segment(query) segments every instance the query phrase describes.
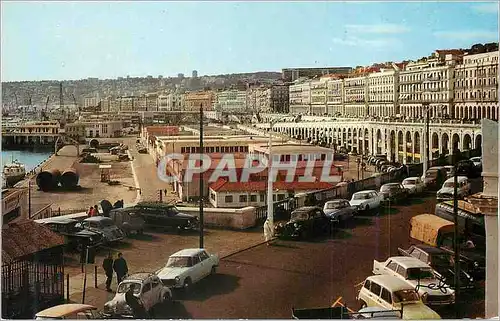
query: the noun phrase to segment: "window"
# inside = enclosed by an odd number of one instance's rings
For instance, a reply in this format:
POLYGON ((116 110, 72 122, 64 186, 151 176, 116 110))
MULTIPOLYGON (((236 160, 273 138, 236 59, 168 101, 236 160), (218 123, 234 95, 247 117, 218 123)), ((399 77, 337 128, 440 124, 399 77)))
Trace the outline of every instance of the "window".
POLYGON ((250 195, 250 202, 257 202, 257 195, 250 195))
POLYGON ((406 277, 406 272, 404 267, 400 266, 398 266, 396 272, 400 275, 404 277, 406 277))
POLYGON ((199 258, 200 256, 200 261, 203 261, 209 258, 208 254, 204 251, 200 253, 199 258))
POLYGON ((193 266, 199 263, 200 263, 200 259, 199 256, 196 256, 192 257, 192 262, 193 266))
POLYGON ((381 295, 381 299, 385 301, 390 304, 392 304, 392 301, 391 294, 387 289, 383 288, 382 287, 381 295))
POLYGON ((371 281, 370 280, 366 280, 364 284, 364 288, 368 289, 369 290, 371 285, 371 281))
POLYGON ((240 195, 239 198, 239 202, 242 203, 247 202, 247 195, 240 195))
POLYGON ((381 286, 373 282, 372 281, 370 291, 378 296, 380 295, 381 290, 381 286))
POLYGON ((398 267, 397 263, 393 262, 389 262, 387 266, 390 270, 395 271, 397 270, 397 265, 398 267))
POLYGON ((265 195, 264 194, 260 194, 260 202, 264 202, 265 200, 265 195))
POLYGON ((151 290, 152 286, 151 288, 151 283, 145 283, 142 289, 142 293, 146 293, 151 290))
POLYGON ((225 203, 232 203, 233 201, 233 196, 231 195, 226 195, 225 198, 225 203))
POLYGON ((159 284, 159 280, 155 279, 152 281, 152 288, 156 288, 160 283, 159 284))

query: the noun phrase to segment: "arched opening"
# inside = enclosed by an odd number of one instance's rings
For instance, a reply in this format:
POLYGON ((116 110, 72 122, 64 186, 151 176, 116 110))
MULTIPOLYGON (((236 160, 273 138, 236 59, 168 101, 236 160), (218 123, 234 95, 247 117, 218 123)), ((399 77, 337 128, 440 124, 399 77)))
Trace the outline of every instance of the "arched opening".
POLYGON ((376 154, 382 154, 382 138, 381 131, 382 130, 378 129, 376 135, 376 154))
POLYGON ((441 141, 442 141, 442 153, 445 155, 449 155, 450 152, 449 147, 449 137, 447 133, 443 133, 441 141))
POLYGON ((395 132, 396 131, 392 130, 389 135, 390 136, 389 139, 390 158, 392 161, 396 161, 396 156, 397 154, 395 140, 395 132))
POLYGON ((453 154, 459 152, 460 144, 459 146, 460 140, 460 138, 458 134, 456 132, 452 137, 452 148, 453 154))
POLYGON ((406 153, 404 156, 406 159, 407 163, 411 163, 413 162, 412 143, 412 136, 410 132, 408 131, 405 136, 406 136, 406 153))
POLYGON ((401 161, 403 156, 401 156, 403 151, 404 140, 404 136, 402 131, 399 131, 398 134, 398 141, 396 153, 396 159, 399 161, 401 161))
MULTIPOLYGON (((419 132, 415 132, 414 139, 414 150, 415 152, 413 156, 415 162, 421 162, 422 158, 420 151, 420 136, 419 132)), ((424 148, 425 150, 425 147, 424 148)))
POLYGON ((482 146, 482 136, 483 135, 479 134, 477 136, 476 134, 474 148, 474 149, 478 150, 477 149, 481 150, 482 146))
POLYGON ((437 133, 432 133, 431 138, 431 154, 433 159, 435 159, 439 157, 439 137, 437 133))
POLYGON ((367 155, 368 155, 370 151, 369 150, 369 133, 368 129, 365 129, 364 134, 364 154, 367 155))
POLYGON ((347 131, 347 147, 348 151, 351 151, 352 149, 352 139, 353 137, 351 128, 350 127, 347 131))
POLYGON ((469 134, 465 134, 463 139, 462 146, 462 150, 468 150, 472 148, 472 143, 471 136, 469 134))

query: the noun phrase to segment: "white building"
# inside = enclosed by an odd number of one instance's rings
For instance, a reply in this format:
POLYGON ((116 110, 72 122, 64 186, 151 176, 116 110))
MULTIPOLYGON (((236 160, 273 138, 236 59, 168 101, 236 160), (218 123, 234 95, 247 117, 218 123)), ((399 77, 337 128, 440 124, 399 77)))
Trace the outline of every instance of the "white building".
POLYGON ((157 98, 157 110, 160 111, 181 111, 185 109, 185 94, 177 91, 176 92, 160 95, 157 98))
POLYGON ((113 137, 120 137, 122 134, 123 125, 121 120, 94 119, 85 120, 76 122, 85 126, 85 136, 89 138, 96 137, 108 138, 113 137))
POLYGON ((398 71, 393 69, 389 70, 381 69, 382 71, 370 73, 367 78, 368 86, 368 102, 369 116, 386 117, 396 116, 397 112, 399 81, 398 71))
POLYGON ((310 82, 310 89, 311 109, 310 111, 312 115, 323 115, 328 112, 326 107, 327 101, 327 84, 328 78, 322 78, 316 79, 310 82))
POLYGON ((327 83, 327 113, 332 116, 340 115, 344 115, 344 98, 343 93, 344 89, 343 85, 344 85, 343 79, 337 79, 331 78, 327 83))
POLYGON ((367 104, 368 89, 367 80, 367 76, 363 74, 359 76, 345 78, 343 88, 344 86, 344 116, 364 117, 368 115, 367 104))
POLYGON ((471 55, 465 55, 463 58, 463 63, 455 67, 454 92, 454 117, 460 119, 476 119, 487 118, 493 120, 499 120, 498 93, 498 76, 499 50, 496 51, 471 55))
POLYGON ((259 87, 255 87, 247 89, 247 106, 250 110, 258 112, 271 112, 271 89, 263 86, 259 87))
POLYGON ((221 112, 247 112, 247 95, 246 91, 242 91, 233 89, 234 90, 229 90, 221 91, 216 93, 217 99, 215 106, 215 110, 221 112))
POLYGON ((291 114, 309 114, 310 112, 311 97, 310 94, 310 81, 302 78, 295 81, 295 83, 289 86, 289 109, 291 114))

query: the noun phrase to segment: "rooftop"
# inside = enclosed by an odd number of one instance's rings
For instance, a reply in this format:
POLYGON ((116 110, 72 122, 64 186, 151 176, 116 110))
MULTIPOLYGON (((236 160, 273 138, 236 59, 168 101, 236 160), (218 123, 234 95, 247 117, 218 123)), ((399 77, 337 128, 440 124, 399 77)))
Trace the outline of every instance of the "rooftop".
MULTIPOLYGON (((211 189, 217 192, 239 192, 237 191, 260 192, 267 191, 267 181, 236 182, 230 182, 224 178, 219 178, 217 181, 209 185, 211 189)), ((292 182, 279 181, 273 183, 273 188, 276 190, 291 190, 295 191, 298 190, 302 191, 307 190, 322 190, 334 187, 334 185, 324 182, 300 182, 296 181, 292 182)))

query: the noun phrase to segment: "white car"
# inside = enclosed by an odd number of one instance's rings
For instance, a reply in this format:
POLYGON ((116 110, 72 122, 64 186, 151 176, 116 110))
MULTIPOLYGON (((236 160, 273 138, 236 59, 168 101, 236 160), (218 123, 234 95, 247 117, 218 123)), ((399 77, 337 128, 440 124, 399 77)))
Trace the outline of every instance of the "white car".
POLYGON ((118 286, 117 292, 112 300, 107 302, 104 306, 103 313, 107 316, 116 317, 114 316, 128 317, 133 316, 132 310, 125 300, 125 294, 133 283, 135 285, 134 294, 140 301, 147 312, 149 313, 153 307, 160 303, 169 302, 172 298, 172 294, 170 289, 162 284, 161 280, 153 273, 142 272, 133 274, 125 278, 118 286))
POLYGON ((423 192, 425 188, 425 184, 424 183, 420 177, 409 177, 405 179, 404 179, 402 183, 403 187, 407 190, 409 195, 414 195, 423 192))
POLYGON ((156 272, 158 276, 166 286, 174 288, 182 288, 186 290, 190 288, 190 286, 207 276, 216 273, 216 269, 219 264, 219 259, 217 255, 210 254, 204 249, 195 248, 191 249, 185 249, 177 252, 170 256, 167 262, 166 266, 156 272))
POLYGON ((367 307, 382 308, 390 310, 402 310, 402 319, 421 319, 432 320, 441 318, 437 313, 422 302, 414 287, 396 277, 388 275, 377 275, 367 277, 360 290, 357 298, 361 305, 361 308, 367 307))
MULTIPOLYGON (((443 184, 442 188, 437 192, 436 197, 438 202, 443 201, 449 200, 453 199, 454 191, 454 177, 453 177, 446 180, 443 184)), ((457 176, 457 194, 459 199, 463 199, 466 196, 471 194, 471 184, 466 176, 457 176)))
POLYGON ((427 264, 414 257, 398 256, 388 258, 385 262, 379 262, 374 259, 373 268, 373 274, 380 275, 391 275, 396 277, 405 282, 416 290, 425 304, 430 305, 446 305, 454 303, 455 299, 454 291, 440 281, 437 277, 438 274, 427 264), (441 286, 438 288, 434 286, 439 285, 441 286))
POLYGON ((474 164, 474 166, 478 167, 482 165, 482 161, 481 157, 472 157, 471 159, 470 157, 470 162, 471 160, 474 164))
POLYGON ((354 193, 350 201, 349 202, 351 206, 357 207, 358 210, 362 211, 366 211, 380 207, 380 205, 383 200, 383 196, 378 193, 377 191, 373 190, 367 190, 354 193))

